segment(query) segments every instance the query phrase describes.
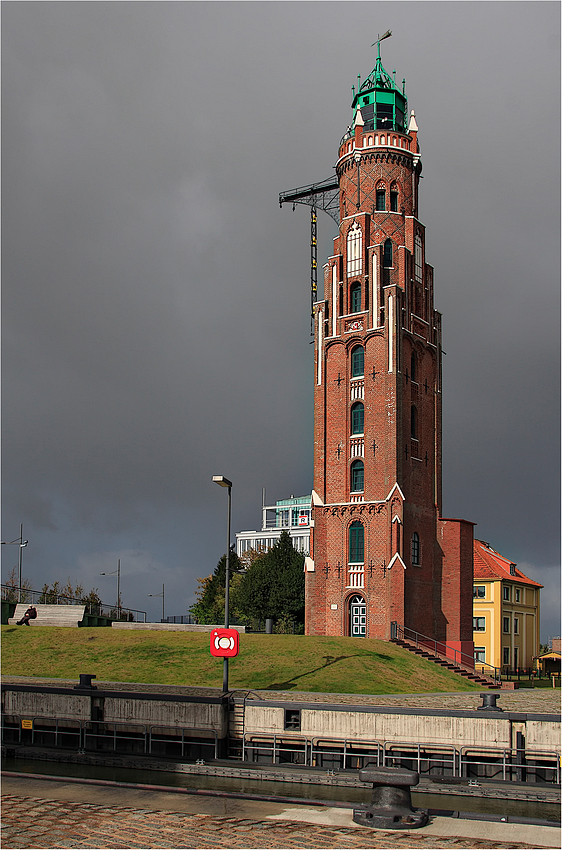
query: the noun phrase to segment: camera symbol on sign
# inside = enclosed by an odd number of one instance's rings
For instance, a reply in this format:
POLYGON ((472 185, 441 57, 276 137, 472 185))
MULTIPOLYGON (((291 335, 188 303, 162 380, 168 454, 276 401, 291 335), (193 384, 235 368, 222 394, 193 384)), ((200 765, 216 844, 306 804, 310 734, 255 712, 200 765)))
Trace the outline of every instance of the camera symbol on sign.
POLYGON ((215 657, 221 657, 225 658, 238 656, 239 650, 239 632, 235 629, 215 629, 211 631, 210 640, 210 647, 211 655, 215 657))

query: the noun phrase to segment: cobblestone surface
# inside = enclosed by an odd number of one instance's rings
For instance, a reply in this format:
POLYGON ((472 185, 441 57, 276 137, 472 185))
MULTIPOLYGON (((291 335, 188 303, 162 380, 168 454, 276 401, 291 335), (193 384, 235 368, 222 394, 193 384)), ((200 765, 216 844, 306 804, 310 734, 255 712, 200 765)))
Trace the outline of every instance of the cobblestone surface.
POLYGON ((257 820, 234 817, 223 817, 120 806, 104 806, 90 803, 54 800, 7 794, 2 796, 3 830, 3 848, 18 850, 41 848, 78 848, 134 850, 138 848, 171 848, 175 850, 217 848, 261 848, 265 850, 299 848, 336 848, 392 850, 423 848, 434 850, 441 848, 497 848, 529 848, 533 845, 454 837, 446 838, 406 831, 386 831, 311 824, 286 820, 257 820))

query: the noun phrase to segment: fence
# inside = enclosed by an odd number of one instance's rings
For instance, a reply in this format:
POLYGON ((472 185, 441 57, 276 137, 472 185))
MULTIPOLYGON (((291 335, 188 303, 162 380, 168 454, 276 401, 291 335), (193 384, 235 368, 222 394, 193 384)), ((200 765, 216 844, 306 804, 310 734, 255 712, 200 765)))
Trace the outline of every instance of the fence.
POLYGON ((453 745, 404 742, 385 742, 360 740, 295 737, 245 733, 242 744, 242 758, 252 762, 276 764, 290 763, 336 771, 357 770, 371 764, 378 766, 404 768, 416 771, 422 777, 441 777, 528 782, 543 784, 560 784, 560 755, 555 752, 487 746, 479 747, 466 746, 459 749, 453 745))
POLYGON ((83 721, 78 719, 49 717, 22 718, 17 715, 2 715, 2 744, 26 744, 36 746, 72 749, 81 752, 107 752, 112 753, 154 755, 162 757, 195 759, 199 758, 218 759, 218 739, 216 730, 96 721, 83 721))
POLYGON ((80 605, 86 604, 86 614, 98 617, 105 617, 112 620, 122 620, 146 622, 146 612, 122 606, 118 608, 115 604, 109 605, 102 603, 85 603, 80 599, 59 594, 45 593, 41 591, 32 590, 25 588, 20 588, 9 585, 1 585, 1 597, 3 601, 16 602, 20 589, 22 602, 33 604, 80 605))

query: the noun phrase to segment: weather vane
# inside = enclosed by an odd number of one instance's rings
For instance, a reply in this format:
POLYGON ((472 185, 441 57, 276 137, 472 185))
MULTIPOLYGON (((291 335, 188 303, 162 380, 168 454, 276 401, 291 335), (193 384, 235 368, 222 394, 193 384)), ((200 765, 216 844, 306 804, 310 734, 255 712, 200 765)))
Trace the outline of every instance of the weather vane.
POLYGON ((382 37, 378 35, 377 40, 376 42, 372 44, 372 46, 377 45, 378 47, 378 58, 380 58, 380 42, 385 39, 391 36, 392 32, 388 29, 383 35, 382 37))

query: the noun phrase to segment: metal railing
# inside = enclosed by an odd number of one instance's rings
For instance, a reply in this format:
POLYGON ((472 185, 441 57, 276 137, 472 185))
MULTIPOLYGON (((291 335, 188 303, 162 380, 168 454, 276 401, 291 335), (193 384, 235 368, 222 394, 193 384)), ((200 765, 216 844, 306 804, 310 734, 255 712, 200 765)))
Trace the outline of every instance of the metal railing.
POLYGON ((441 660, 452 664, 472 674, 479 674, 499 684, 501 680, 501 669, 480 661, 476 661, 473 655, 462 652, 450 644, 429 637, 401 625, 396 622, 391 622, 391 641, 401 640, 418 649, 432 654, 441 660))
POLYGON ((86 721, 74 718, 43 717, 23 718, 18 715, 2 715, 1 729, 2 743, 7 744, 13 743, 69 749, 73 749, 79 752, 98 752, 133 753, 183 758, 189 756, 189 751, 197 750, 196 754, 192 753, 191 758, 200 757, 204 752, 209 760, 218 758, 218 736, 216 730, 210 729, 178 727, 99 721, 86 721), (24 728, 25 722, 31 723, 31 729, 24 728))
POLYGON ((18 603, 12 596, 17 595, 21 589, 22 602, 36 605, 41 604, 62 605, 85 605, 86 614, 116 620, 146 622, 146 612, 121 605, 118 610, 115 604, 109 605, 102 603, 85 603, 78 598, 67 596, 63 594, 55 594, 24 588, 20 588, 4 584, 0 586, 1 600, 18 603))

